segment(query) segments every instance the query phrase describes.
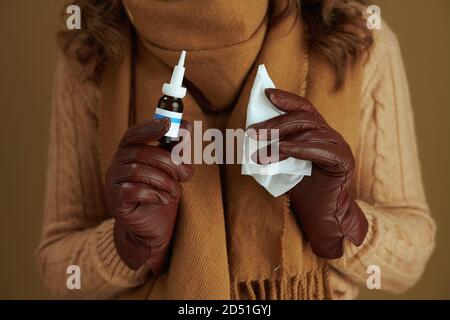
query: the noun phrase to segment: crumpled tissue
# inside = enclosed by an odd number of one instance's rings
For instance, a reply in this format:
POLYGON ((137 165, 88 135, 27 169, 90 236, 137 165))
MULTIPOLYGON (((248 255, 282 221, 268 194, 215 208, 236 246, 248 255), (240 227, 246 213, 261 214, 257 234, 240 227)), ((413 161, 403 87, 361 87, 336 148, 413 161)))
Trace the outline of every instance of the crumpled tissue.
MULTIPOLYGON (((245 134, 243 146, 243 155, 241 171, 242 175, 250 175, 273 196, 277 197, 287 192, 301 181, 304 176, 310 176, 312 169, 312 163, 308 161, 296 159, 291 157, 279 162, 267 164, 259 164, 253 161, 251 155, 268 144, 273 144, 277 142, 277 139, 266 142, 262 141, 257 142, 249 137, 245 134)), ((246 127, 272 118, 284 114, 284 112, 276 108, 267 98, 264 92, 266 88, 275 88, 275 85, 269 76, 265 66, 260 64, 257 72, 251 93, 247 110, 246 127)))

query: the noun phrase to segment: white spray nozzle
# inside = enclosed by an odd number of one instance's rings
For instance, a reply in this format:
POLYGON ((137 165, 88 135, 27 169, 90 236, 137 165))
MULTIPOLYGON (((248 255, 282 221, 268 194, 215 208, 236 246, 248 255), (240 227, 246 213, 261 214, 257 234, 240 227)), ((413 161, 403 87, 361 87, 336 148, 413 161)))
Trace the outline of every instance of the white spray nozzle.
POLYGON ((183 67, 185 62, 186 52, 184 49, 181 53, 178 64, 178 66, 182 66, 183 67))
POLYGON ((178 63, 175 67, 173 71, 170 83, 164 83, 162 90, 163 94, 174 97, 179 98, 184 98, 186 94, 187 90, 182 85, 183 80, 185 71, 184 64, 185 63, 186 51, 183 50, 179 59, 178 63))

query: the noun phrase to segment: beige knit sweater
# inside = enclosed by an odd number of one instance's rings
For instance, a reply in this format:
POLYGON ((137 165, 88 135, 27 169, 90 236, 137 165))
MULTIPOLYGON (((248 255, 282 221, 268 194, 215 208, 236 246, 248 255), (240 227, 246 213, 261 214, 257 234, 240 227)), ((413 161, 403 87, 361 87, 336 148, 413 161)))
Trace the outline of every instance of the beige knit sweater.
MULTIPOLYGON (((338 299, 356 298, 358 285, 366 285, 368 265, 376 265, 381 268, 381 289, 393 292, 401 292, 409 288, 419 279, 434 248, 435 225, 429 214, 422 183, 408 86, 398 42, 394 34, 384 25, 384 30, 375 32, 375 47, 365 70, 364 81, 362 88, 361 143, 356 155, 357 167, 355 186, 358 202, 368 218, 370 226, 366 241, 357 249, 350 242, 346 243, 345 257, 329 262, 331 267, 330 281, 334 296, 338 299)), ((37 252, 38 267, 43 279, 53 293, 68 298, 116 298, 133 290, 146 290, 143 284, 151 280, 145 267, 136 272, 127 268, 118 256, 113 243, 112 232, 113 221, 109 216, 104 204, 98 149, 98 117, 100 93, 93 84, 82 84, 71 74, 67 59, 62 56, 58 62, 55 81, 45 209, 42 239, 37 252), (68 290, 66 285, 67 275, 66 270, 69 265, 78 265, 81 270, 81 290, 68 290)))

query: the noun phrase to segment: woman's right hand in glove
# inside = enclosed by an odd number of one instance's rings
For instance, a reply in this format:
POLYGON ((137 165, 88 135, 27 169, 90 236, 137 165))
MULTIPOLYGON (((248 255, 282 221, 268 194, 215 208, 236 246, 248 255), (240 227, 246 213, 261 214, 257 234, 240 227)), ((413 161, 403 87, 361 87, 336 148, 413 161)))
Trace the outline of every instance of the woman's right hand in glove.
MULTIPOLYGON (((155 120, 151 119, 131 127, 125 134, 106 174, 105 194, 108 207, 115 221, 114 232, 114 242, 119 255, 127 266, 134 270, 139 269, 144 263, 148 265, 154 275, 159 275, 163 270, 169 249, 176 220, 181 192, 180 182, 186 182, 192 177, 193 169, 189 164, 173 164, 170 152, 158 146, 150 145, 163 137, 170 127, 169 119, 155 120)), ((182 126, 190 128, 189 124, 183 122, 182 126)), ((188 141, 180 141, 184 143, 188 141)))

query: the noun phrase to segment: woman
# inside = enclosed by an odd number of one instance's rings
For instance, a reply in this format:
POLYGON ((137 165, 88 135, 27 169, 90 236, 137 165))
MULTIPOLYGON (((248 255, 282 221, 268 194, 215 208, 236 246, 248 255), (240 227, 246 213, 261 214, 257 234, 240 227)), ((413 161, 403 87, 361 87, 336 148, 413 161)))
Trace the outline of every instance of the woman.
MULTIPOLYGON (((161 299, 345 299, 356 298, 358 285, 366 285, 368 266, 379 266, 381 273, 381 288, 393 292, 404 292, 418 280, 434 247, 435 225, 429 213, 423 190, 407 83, 397 40, 387 27, 372 34, 366 27, 359 1, 333 0, 220 0, 206 3, 201 1, 99 1, 79 0, 83 19, 83 30, 61 33, 63 53, 57 65, 45 215, 42 240, 36 255, 43 279, 54 292, 68 297, 161 299), (250 177, 240 175, 240 165, 174 164, 169 153, 154 143, 168 131, 168 121, 151 120, 162 83, 167 81, 182 48, 188 50, 185 84, 189 93, 185 100, 184 125, 201 120, 204 128, 233 129, 244 128, 249 93, 258 65, 265 64, 279 90, 266 90, 267 98, 286 114, 255 125, 253 129, 280 129, 280 156, 313 161, 312 177, 306 177, 286 195, 274 199, 250 177), (71 290, 66 287, 66 267, 77 264, 81 271, 81 290, 71 290)), ((266 139, 261 134, 253 139, 266 139)))

